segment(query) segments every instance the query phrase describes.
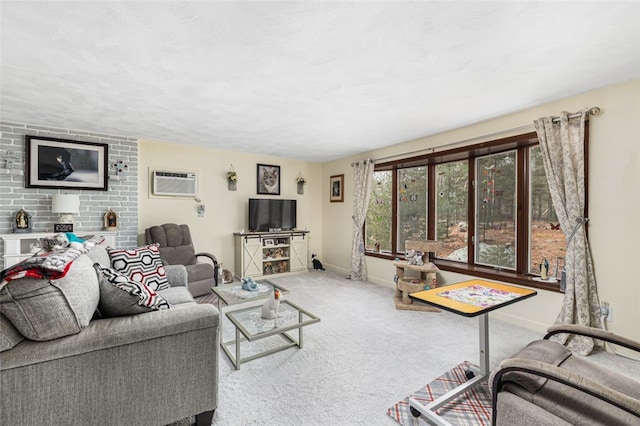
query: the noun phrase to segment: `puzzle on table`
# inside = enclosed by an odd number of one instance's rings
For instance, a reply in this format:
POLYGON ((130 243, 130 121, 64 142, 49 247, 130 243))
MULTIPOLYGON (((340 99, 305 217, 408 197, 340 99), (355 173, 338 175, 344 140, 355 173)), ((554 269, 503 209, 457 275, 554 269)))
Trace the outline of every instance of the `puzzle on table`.
POLYGON ((472 285, 470 286, 453 290, 438 292, 438 296, 449 298, 449 299, 470 305, 486 308, 503 303, 521 296, 520 294, 478 285, 472 285))

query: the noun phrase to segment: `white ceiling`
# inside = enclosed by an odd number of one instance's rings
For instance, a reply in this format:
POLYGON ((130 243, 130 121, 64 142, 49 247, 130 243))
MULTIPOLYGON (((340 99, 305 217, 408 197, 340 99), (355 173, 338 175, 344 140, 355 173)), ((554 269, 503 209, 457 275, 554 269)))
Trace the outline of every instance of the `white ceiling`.
POLYGON ((602 87, 640 77, 640 2, 405 2, 401 1, 373 2, 165 2, 4 2, 0 3, 1 25, 1 119, 128 136, 143 139, 258 153, 322 162, 456 128, 602 87))

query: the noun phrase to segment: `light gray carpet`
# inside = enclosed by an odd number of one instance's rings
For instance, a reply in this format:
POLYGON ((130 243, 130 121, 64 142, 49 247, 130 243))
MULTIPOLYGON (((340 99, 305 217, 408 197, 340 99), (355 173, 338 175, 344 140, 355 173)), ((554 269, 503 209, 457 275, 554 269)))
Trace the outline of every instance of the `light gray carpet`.
MULTIPOLYGON (((304 349, 292 349, 249 362, 236 371, 224 353, 220 353, 219 405, 212 424, 221 426, 262 425, 289 425, 304 426, 327 425, 398 425, 385 413, 388 407, 419 389, 462 361, 478 362, 478 322, 476 318, 466 318, 444 311, 440 313, 396 310, 392 298, 395 293, 392 289, 368 283, 354 282, 327 271, 284 277, 273 277, 274 281, 291 290, 285 297, 321 317, 321 322, 305 328, 304 349)), ((516 352, 530 341, 543 337, 539 333, 490 318, 491 368, 495 367, 500 361, 516 352)), ((588 358, 640 380, 640 363, 625 359, 606 352, 599 352, 588 358)), ((225 319, 223 331, 225 340, 233 339, 233 326, 225 319)), ((261 348, 270 347, 274 342, 269 339, 249 344, 261 348)), ((181 426, 192 424, 192 418, 173 424, 181 426)))
MULTIPOLYGON (((392 300, 394 293, 392 289, 369 283, 354 282, 327 271, 283 277, 273 277, 274 281, 292 291, 284 297, 318 315, 322 322, 305 328, 304 349, 291 349, 243 364, 237 372, 221 351, 220 369, 219 404, 213 420, 213 425, 395 425, 386 413, 388 407, 465 360, 478 363, 478 320, 444 312, 440 313, 396 310, 392 300)), ((490 325, 492 367, 534 339, 541 337, 538 333, 492 319, 490 325)), ((225 340, 233 339, 233 326, 225 319, 223 330, 225 340)), ((250 345, 263 345, 260 341, 250 345)))

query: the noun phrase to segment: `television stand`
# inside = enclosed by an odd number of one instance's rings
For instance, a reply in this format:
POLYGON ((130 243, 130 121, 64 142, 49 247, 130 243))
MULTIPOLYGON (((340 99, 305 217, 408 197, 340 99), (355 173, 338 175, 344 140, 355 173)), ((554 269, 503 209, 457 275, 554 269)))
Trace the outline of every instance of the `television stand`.
POLYGON ((291 231, 252 232, 234 233, 235 245, 235 275, 241 278, 259 278, 279 274, 284 274, 308 271, 308 231, 289 230, 291 231))

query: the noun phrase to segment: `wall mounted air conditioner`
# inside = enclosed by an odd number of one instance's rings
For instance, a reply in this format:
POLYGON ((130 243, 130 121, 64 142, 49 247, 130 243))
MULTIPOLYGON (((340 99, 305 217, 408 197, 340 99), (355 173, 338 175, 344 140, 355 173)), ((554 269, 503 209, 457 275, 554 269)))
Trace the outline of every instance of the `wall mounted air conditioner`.
POLYGON ((152 176, 152 191, 153 195, 166 196, 195 196, 197 192, 197 174, 193 172, 156 171, 153 171, 152 176))

